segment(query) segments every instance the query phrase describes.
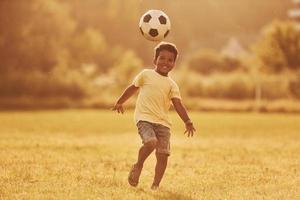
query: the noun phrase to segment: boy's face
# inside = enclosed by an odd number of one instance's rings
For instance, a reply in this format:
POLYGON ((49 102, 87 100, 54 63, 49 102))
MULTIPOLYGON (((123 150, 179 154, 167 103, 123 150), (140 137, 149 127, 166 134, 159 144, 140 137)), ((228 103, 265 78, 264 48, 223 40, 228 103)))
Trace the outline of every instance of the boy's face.
POLYGON ((165 50, 161 50, 159 54, 157 58, 157 59, 154 60, 154 64, 156 67, 156 69, 155 70, 160 74, 164 76, 167 76, 170 71, 172 70, 175 65, 175 54, 172 52, 165 50))

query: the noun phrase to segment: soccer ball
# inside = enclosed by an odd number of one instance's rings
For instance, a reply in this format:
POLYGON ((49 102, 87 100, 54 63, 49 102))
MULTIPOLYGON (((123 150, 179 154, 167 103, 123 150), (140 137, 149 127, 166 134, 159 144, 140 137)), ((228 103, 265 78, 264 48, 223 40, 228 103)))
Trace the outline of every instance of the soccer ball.
POLYGON ((140 18, 139 27, 142 34, 145 38, 151 41, 160 41, 164 39, 169 34, 171 26, 169 18, 163 11, 159 10, 149 10, 140 18))

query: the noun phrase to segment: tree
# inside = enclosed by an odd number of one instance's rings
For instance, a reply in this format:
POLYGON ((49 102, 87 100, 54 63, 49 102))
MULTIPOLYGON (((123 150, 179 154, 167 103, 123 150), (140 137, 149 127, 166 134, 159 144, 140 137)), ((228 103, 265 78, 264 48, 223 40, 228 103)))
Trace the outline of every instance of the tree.
POLYGON ((111 72, 114 77, 116 84, 117 87, 122 89, 123 90, 125 86, 126 86, 131 82, 133 78, 139 71, 142 68, 143 64, 142 60, 136 56, 136 54, 131 50, 126 50, 122 55, 116 63, 111 72))
POLYGON ((1 54, 0 58, 1 62, 1 71, 13 70, 15 71, 28 71, 37 70, 45 72, 50 72, 55 67, 59 55, 65 48, 70 39, 70 37, 75 29, 76 24, 69 14, 67 5, 54 0, 48 1, 30 0, 32 1, 13 1, 5 0, 0 2, 0 30, 0 37, 2 41, 0 45, 0 50, 1 54))
POLYGON ((296 28, 292 22, 278 21, 274 21, 263 30, 263 34, 259 41, 254 45, 254 52, 257 58, 261 64, 261 68, 266 71, 273 72, 280 72, 288 69, 293 70, 300 69, 300 31, 296 29, 296 28))
POLYGON ((85 93, 81 84, 82 76, 69 75, 74 74, 70 70, 70 52, 68 48, 76 27, 76 23, 72 18, 70 14, 68 5, 57 0, 42 1, 40 0, 20 1, 2 0, 0 3, 0 90, 0 96, 11 97, 20 97, 24 96, 39 97, 83 97, 85 93), (55 70, 59 68, 64 70, 55 70), (57 73, 59 71, 64 73, 57 73))
POLYGON ((77 31, 77 33, 72 37, 73 39, 69 46, 69 50, 71 53, 72 58, 70 62, 73 68, 81 68, 85 64, 92 64, 97 66, 97 71, 102 73, 108 71, 108 70, 112 64, 112 58, 110 57, 112 46, 109 50, 106 41, 104 37, 100 32, 95 29, 87 28, 82 31, 77 31))

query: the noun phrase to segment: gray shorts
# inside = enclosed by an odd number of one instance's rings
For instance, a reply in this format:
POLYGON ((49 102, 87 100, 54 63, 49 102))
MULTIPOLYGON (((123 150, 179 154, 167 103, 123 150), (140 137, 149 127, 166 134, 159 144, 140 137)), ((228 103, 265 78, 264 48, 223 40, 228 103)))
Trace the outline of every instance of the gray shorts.
POLYGON ((170 129, 167 127, 160 124, 148 122, 146 121, 140 121, 137 123, 138 131, 138 132, 142 140, 143 144, 153 140, 157 141, 156 153, 160 153, 170 155, 170 129))

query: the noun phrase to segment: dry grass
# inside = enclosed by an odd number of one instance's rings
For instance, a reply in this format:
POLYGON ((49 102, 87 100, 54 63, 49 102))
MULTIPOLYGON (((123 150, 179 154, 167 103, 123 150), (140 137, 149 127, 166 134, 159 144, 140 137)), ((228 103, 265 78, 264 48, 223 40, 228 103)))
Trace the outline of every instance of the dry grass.
POLYGON ((283 114, 229 113, 190 113, 196 125, 198 132, 195 138, 187 138, 183 136, 183 126, 178 117, 173 112, 172 116, 174 123, 172 140, 172 151, 167 170, 159 191, 151 191, 149 187, 152 181, 155 163, 154 154, 147 160, 142 173, 140 185, 135 189, 127 185, 127 175, 131 165, 135 161, 140 141, 132 121, 132 112, 126 113, 122 116, 111 112, 90 110, 81 111, 75 110, 65 110, 61 111, 21 112, 0 112, 0 199, 173 199, 300 199, 300 116, 283 114))

